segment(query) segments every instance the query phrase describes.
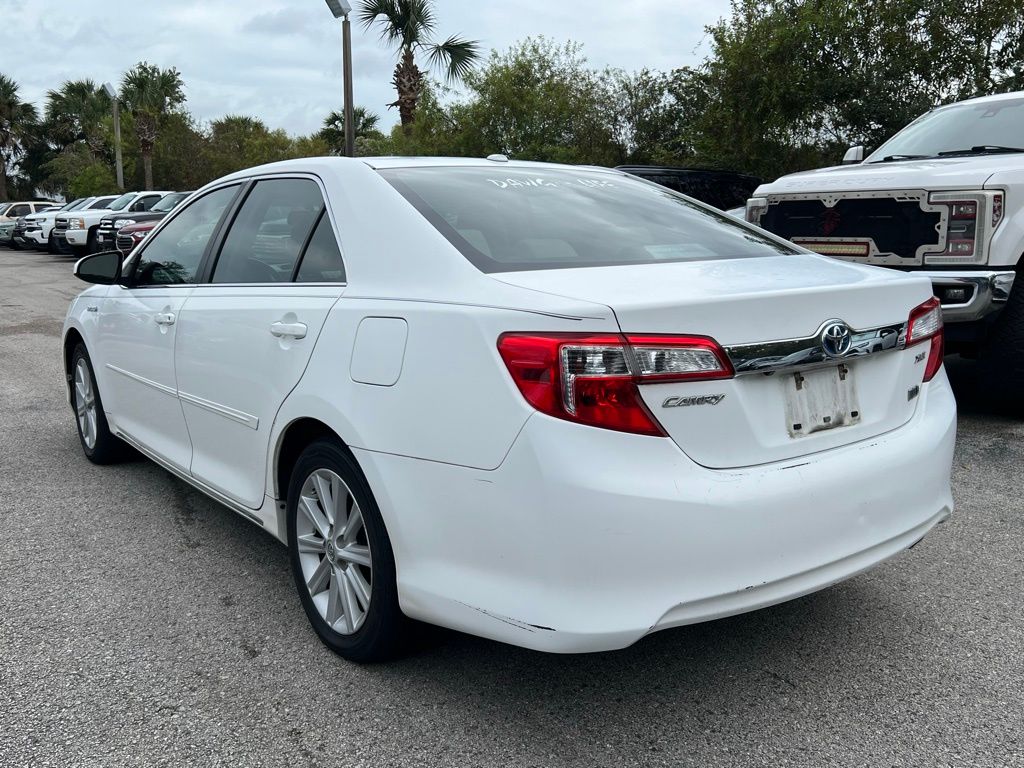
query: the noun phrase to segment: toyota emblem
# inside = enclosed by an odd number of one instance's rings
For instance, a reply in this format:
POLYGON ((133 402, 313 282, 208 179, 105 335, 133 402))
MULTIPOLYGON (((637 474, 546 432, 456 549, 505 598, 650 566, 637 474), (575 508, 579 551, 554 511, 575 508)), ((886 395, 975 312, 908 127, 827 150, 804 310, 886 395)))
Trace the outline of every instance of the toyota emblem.
POLYGON ((837 321, 827 323, 821 333, 821 345, 828 356, 835 358, 842 357, 848 353, 852 344, 852 331, 845 323, 837 321))

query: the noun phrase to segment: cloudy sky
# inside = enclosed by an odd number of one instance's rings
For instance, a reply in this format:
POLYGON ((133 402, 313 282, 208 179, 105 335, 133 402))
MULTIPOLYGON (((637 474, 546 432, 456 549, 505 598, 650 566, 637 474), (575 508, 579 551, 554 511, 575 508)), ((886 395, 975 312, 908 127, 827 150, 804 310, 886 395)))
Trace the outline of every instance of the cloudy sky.
MULTIPOLYGON (((292 133, 308 133, 318 129, 325 113, 341 106, 341 30, 322 0, 0 0, 4 33, 0 71, 20 82, 24 96, 41 107, 47 90, 68 79, 87 78, 116 82, 122 72, 140 60, 180 69, 185 83, 189 110, 203 121, 231 113, 252 115, 292 133)), ((485 49, 503 49, 526 36, 544 34, 558 41, 572 39, 582 43, 590 64, 634 70, 644 67, 665 69, 697 62, 708 49, 703 27, 729 12, 726 0, 436 0, 439 35, 458 33, 480 40, 485 49)), ((394 55, 379 45, 377 35, 354 24, 355 102, 379 113, 387 126, 397 121, 396 111, 385 108, 394 98, 390 85, 394 55)))

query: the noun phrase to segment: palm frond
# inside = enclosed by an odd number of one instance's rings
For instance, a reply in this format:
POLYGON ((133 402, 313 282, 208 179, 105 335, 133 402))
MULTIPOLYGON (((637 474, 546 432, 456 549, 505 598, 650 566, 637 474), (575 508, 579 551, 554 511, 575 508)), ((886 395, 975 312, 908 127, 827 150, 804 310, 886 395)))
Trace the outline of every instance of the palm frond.
POLYGON ((428 53, 428 61, 431 66, 444 69, 447 80, 451 82, 463 79, 467 76, 481 57, 480 45, 478 41, 463 39, 456 36, 452 36, 443 42, 424 46, 428 53))

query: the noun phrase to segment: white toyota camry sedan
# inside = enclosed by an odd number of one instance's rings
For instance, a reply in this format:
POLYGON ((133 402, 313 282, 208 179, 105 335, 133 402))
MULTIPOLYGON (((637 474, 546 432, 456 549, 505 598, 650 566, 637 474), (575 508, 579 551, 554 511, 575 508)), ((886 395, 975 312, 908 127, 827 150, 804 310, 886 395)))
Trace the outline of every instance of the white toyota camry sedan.
POLYGON ((492 159, 312 159, 262 166, 219 179, 192 195, 123 261, 119 253, 98 253, 77 263, 76 276, 92 284, 71 304, 62 335, 68 392, 86 457, 109 464, 131 447, 286 543, 302 607, 323 643, 353 661, 382 659, 398 651, 416 619, 535 649, 569 653, 623 648, 652 632, 768 606, 832 585, 908 549, 951 513, 950 471, 955 439, 955 402, 944 371, 941 312, 927 279, 817 256, 681 195, 612 170, 518 162, 492 159))

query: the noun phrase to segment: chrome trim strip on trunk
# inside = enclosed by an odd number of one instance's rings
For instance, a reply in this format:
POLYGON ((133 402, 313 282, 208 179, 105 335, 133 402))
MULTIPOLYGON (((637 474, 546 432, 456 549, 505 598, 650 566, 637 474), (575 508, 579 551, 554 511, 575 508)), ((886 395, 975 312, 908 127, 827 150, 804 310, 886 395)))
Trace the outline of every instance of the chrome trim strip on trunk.
POLYGON ((862 357, 906 348, 906 322, 859 330, 851 328, 850 348, 843 355, 830 355, 824 347, 822 335, 826 327, 842 320, 828 320, 820 326, 814 334, 800 338, 727 346, 723 349, 731 361, 736 375, 767 373, 828 365, 838 365, 845 361, 862 357))
POLYGON ((182 469, 158 456, 122 430, 117 428, 116 435, 162 468, 211 498, 239 514, 263 527, 263 521, 251 510, 243 506, 190 475, 182 469))

